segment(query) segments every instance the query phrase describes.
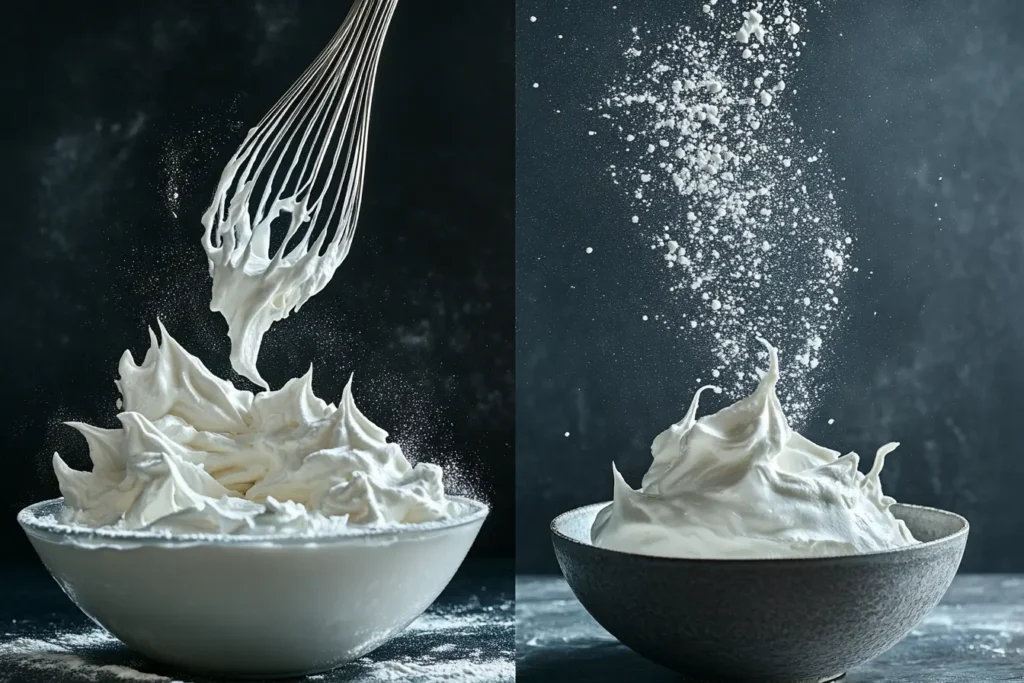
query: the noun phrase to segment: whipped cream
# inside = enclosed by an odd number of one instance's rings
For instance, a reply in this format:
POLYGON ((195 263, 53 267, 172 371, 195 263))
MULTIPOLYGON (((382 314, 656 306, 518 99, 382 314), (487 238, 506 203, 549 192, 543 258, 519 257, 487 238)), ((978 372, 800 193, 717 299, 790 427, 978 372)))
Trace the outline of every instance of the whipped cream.
POLYGON ((753 393, 714 414, 696 419, 700 396, 709 386, 698 390, 684 418, 657 436, 652 445, 653 463, 643 479, 641 490, 632 490, 613 465, 614 501, 598 513, 591 531, 593 543, 600 547, 653 556, 718 559, 751 559, 834 556, 882 551, 917 544, 904 522, 895 518, 889 508, 897 501, 883 494, 879 477, 886 455, 899 445, 893 442, 878 449, 872 470, 865 475, 858 470, 859 456, 852 452, 844 455, 813 443, 790 428, 776 394, 779 371, 777 350, 764 340, 771 363, 753 393))
POLYGON ((459 515, 459 504, 445 497, 440 466, 424 463, 411 465, 397 444, 387 442, 387 433, 364 416, 353 402, 351 377, 337 407, 314 396, 311 370, 278 390, 255 394, 240 390, 210 372, 203 363, 177 343, 160 323, 160 341, 150 329, 151 346, 139 366, 127 350, 119 362, 120 429, 105 429, 75 422, 68 423, 87 439, 93 471, 73 471, 56 452, 52 460, 64 501, 64 523, 132 530, 150 529, 186 533, 254 534, 331 532, 442 520, 459 515))
MULTIPOLYGON (((326 229, 310 244, 308 225, 317 209, 310 209, 308 197, 301 200, 289 196, 276 198, 264 212, 262 205, 253 225, 249 215, 249 204, 255 186, 250 178, 235 179, 242 169, 252 165, 251 155, 260 150, 252 139, 260 132, 254 127, 224 170, 213 201, 203 217, 204 232, 202 243, 207 255, 212 284, 211 311, 221 313, 226 320, 231 343, 230 360, 235 371, 264 389, 270 388, 258 371, 256 365, 263 337, 273 324, 295 311, 328 284, 349 251, 352 236, 340 225, 330 242, 325 245, 326 229), (274 254, 270 253, 271 223, 283 215, 288 217, 285 240, 274 254), (307 236, 292 247, 292 239, 305 228, 307 236), (237 191, 231 193, 237 181, 237 191)), ((356 217, 354 210, 340 221, 354 228, 356 217)))

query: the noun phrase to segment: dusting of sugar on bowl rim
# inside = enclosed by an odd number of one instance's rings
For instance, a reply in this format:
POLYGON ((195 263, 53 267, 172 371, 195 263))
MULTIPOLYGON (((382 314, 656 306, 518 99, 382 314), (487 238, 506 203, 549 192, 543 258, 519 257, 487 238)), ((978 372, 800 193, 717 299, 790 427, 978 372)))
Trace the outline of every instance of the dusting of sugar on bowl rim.
POLYGON ((393 537, 423 533, 482 522, 489 512, 487 503, 463 496, 445 495, 446 500, 458 504, 461 514, 445 519, 414 523, 400 523, 371 526, 348 526, 328 531, 286 531, 274 533, 245 534, 239 533, 184 533, 161 529, 128 529, 113 527, 92 527, 61 522, 56 514, 63 504, 63 498, 45 500, 30 505, 19 512, 17 520, 27 534, 38 533, 58 537, 49 539, 88 548, 108 547, 122 550, 144 545, 171 547, 189 547, 199 545, 273 546, 319 545, 359 540, 387 542, 393 537))

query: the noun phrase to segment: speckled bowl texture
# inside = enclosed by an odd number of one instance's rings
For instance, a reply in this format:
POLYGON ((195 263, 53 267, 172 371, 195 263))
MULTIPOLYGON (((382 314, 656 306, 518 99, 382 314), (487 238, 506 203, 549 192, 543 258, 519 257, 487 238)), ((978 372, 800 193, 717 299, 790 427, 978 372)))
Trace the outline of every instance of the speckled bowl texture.
POLYGON ((587 611, 611 634, 639 654, 697 681, 797 683, 829 681, 897 644, 935 607, 950 586, 960 564, 969 531, 968 521, 955 514, 922 506, 896 505, 892 509, 922 544, 886 552, 842 557, 774 560, 710 560, 659 558, 598 548, 590 543, 590 528, 603 503, 571 510, 550 524, 556 556, 570 587, 587 611))

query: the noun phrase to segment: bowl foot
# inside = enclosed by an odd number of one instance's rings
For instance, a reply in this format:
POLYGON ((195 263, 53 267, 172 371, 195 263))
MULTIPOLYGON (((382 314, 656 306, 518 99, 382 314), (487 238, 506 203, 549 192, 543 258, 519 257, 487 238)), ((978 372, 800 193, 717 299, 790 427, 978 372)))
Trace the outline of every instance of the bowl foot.
MULTIPOLYGON (((846 676, 846 671, 840 673, 831 675, 820 678, 810 679, 795 679, 785 683, 830 683, 838 681, 846 676)), ((712 679, 688 677, 684 677, 685 683, 719 683, 719 679, 712 679)), ((748 681, 744 680, 747 683, 763 683, 758 679, 752 679, 748 681)), ((778 679, 765 679, 769 683, 778 683, 778 679)))

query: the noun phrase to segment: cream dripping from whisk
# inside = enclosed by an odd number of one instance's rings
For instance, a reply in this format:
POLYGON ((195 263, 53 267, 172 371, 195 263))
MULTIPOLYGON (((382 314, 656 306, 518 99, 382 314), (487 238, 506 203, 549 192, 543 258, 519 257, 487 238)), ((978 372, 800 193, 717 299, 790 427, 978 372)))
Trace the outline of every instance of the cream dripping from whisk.
POLYGON ((203 240, 213 284, 210 308, 227 320, 233 370, 264 388, 269 388, 257 370, 256 363, 263 337, 273 323, 286 317, 325 287, 351 248, 360 207, 372 91, 380 53, 397 0, 356 0, 344 23, 318 58, 248 135, 225 167, 211 204, 203 217, 203 240), (276 250, 271 254, 271 231, 285 232, 276 250))
POLYGON ((879 477, 886 456, 899 444, 891 443, 881 447, 869 474, 858 472, 859 457, 854 453, 843 454, 814 444, 789 427, 775 390, 779 377, 777 350, 762 339, 771 360, 754 393, 710 416, 696 419, 700 396, 707 386, 698 391, 683 419, 660 434, 652 444, 653 462, 638 491, 631 489, 613 465, 614 501, 600 511, 592 527, 592 542, 601 547, 653 556, 716 559, 758 559, 847 555, 888 550, 917 543, 904 523, 890 512, 895 500, 883 494, 879 477))

